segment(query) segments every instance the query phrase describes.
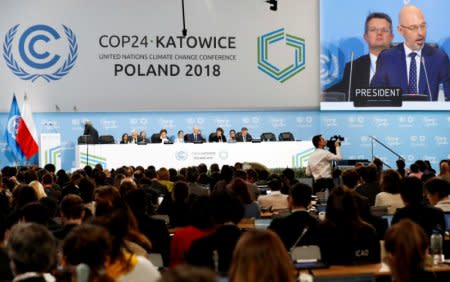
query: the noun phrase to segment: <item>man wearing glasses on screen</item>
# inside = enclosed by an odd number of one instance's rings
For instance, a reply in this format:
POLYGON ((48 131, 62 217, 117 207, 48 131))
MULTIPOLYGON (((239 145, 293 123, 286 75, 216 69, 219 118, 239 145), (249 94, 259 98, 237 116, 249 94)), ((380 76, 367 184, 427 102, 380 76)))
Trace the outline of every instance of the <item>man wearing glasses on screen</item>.
POLYGON ((368 45, 369 53, 358 58, 352 62, 348 62, 345 66, 342 80, 328 89, 327 92, 334 92, 349 93, 349 82, 351 81, 351 100, 353 100, 354 90, 358 88, 368 88, 376 70, 376 64, 377 58, 381 51, 389 48, 393 39, 392 28, 392 21, 389 15, 379 12, 375 12, 368 15, 365 20, 364 39, 368 45))
POLYGON ((371 83, 372 86, 389 87, 398 87, 402 89, 403 96, 414 100, 438 101, 439 84, 443 84, 445 93, 446 101, 450 101, 450 65, 448 55, 443 51, 430 45, 425 43, 427 32, 427 24, 424 16, 421 10, 413 5, 405 5, 401 10, 399 14, 399 24, 397 28, 399 33, 403 36, 405 42, 381 53, 377 62, 377 71, 371 83))

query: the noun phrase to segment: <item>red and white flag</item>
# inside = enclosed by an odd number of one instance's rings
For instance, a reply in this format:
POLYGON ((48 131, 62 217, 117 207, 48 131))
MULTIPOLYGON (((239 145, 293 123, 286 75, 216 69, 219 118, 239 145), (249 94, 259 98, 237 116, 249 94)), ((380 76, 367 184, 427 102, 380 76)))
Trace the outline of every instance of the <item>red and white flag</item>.
POLYGON ((23 105, 20 122, 18 126, 16 140, 23 153, 27 160, 37 154, 39 150, 39 146, 37 140, 37 133, 35 125, 32 117, 31 106, 29 99, 25 93, 24 98, 23 105))

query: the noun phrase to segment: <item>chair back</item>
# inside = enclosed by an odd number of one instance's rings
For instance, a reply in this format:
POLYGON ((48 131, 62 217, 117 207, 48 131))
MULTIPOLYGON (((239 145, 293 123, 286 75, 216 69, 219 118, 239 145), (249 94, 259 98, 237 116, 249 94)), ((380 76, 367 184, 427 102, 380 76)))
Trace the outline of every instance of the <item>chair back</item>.
POLYGON ((266 132, 261 134, 261 138, 260 138, 262 142, 271 141, 276 141, 276 135, 271 132, 266 132))
POLYGON ((94 141, 92 136, 88 135, 82 135, 78 137, 77 143, 80 144, 94 144, 94 141))
POLYGON ((115 141, 113 136, 111 135, 102 135, 100 136, 99 137, 99 144, 115 144, 115 141))
POLYGON ((294 135, 290 132, 283 132, 279 134, 278 140, 281 141, 295 141, 294 135))
POLYGON ((213 132, 209 134, 208 142, 212 143, 213 142, 213 138, 215 138, 216 134, 217 133, 213 132))
POLYGON ((161 143, 160 134, 158 133, 154 133, 153 135, 152 133, 151 139, 151 143, 161 143))

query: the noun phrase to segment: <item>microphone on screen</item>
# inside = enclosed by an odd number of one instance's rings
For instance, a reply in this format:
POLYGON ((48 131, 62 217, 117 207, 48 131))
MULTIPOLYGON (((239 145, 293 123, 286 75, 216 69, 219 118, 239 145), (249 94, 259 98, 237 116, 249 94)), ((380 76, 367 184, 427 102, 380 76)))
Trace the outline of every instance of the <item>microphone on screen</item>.
POLYGON ((430 84, 428 76, 428 74, 425 63, 425 59, 422 55, 421 58, 421 62, 424 68, 424 71, 426 82, 428 93, 429 101, 431 101, 432 100, 431 95, 431 91, 430 84))
POLYGON ((351 93, 352 79, 353 65, 354 57, 354 53, 352 50, 351 55, 350 66, 349 79, 348 96, 347 101, 350 101, 351 93))

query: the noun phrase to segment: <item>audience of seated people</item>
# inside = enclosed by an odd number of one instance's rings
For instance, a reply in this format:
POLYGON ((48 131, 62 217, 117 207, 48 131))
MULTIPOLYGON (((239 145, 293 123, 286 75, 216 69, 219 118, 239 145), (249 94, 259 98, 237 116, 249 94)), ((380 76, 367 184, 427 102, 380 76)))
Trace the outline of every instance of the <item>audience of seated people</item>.
MULTIPOLYGON (((168 267, 186 263, 210 268, 223 277, 230 273, 229 281, 237 281, 243 277, 249 281, 290 281, 288 277, 268 277, 265 271, 256 276, 241 276, 237 261, 245 258, 255 239, 263 253, 276 256, 280 262, 308 225, 308 230, 297 245, 315 244, 320 247, 323 259, 331 264, 347 264, 380 262, 379 240, 385 232, 368 208, 373 204, 367 199, 376 193, 374 204, 395 207, 392 227, 400 226, 405 218, 411 219, 418 227, 411 227, 411 237, 417 228, 428 237, 435 228, 443 233, 447 228, 442 210, 447 210, 449 189, 446 175, 445 160, 437 177, 432 177, 433 169, 424 162, 422 177, 403 177, 393 169, 380 172, 380 193, 363 189, 365 184, 377 182, 372 165, 344 171, 341 177, 341 185, 332 190, 327 202, 325 218, 322 222, 311 207, 311 186, 298 183, 291 170, 278 170, 278 174, 259 168, 251 168, 246 164, 238 163, 220 168, 214 163, 208 170, 206 164, 177 170, 164 168, 123 166, 112 170, 88 166, 70 173, 61 170, 56 173, 54 167, 6 167, 2 169, 0 187, 0 280, 11 281, 13 275, 20 280, 26 272, 40 272, 35 281, 47 281, 49 275, 55 275, 58 281, 74 281, 78 276, 88 273, 102 281, 156 281, 161 276, 149 259, 151 254, 160 254, 164 266, 168 267), (275 231, 269 237, 281 241, 282 253, 273 244, 267 252, 265 240, 252 233, 252 240, 241 235, 251 233, 241 229, 239 223, 244 216, 257 218, 260 214, 254 198, 259 191, 256 185, 268 185, 271 195, 262 195, 257 198, 261 208, 291 212, 285 217, 272 219, 269 229, 275 231), (40 260, 38 268, 27 268, 23 265, 9 270, 9 259, 13 267, 23 263, 36 264, 34 258, 29 257, 31 249, 40 260), (36 246, 29 246, 35 240, 38 235, 43 241, 36 246), (61 261, 51 248, 61 248, 61 261), (171 239, 168 228, 175 234, 171 239), (18 246, 25 240, 27 244, 18 246), (402 203, 398 204, 397 195, 402 203), (239 243, 240 238, 246 243, 239 243)), ((393 275, 399 275, 394 268, 400 262, 396 247, 397 242, 384 245, 391 259, 393 275)), ((397 237, 402 228, 387 231, 386 238, 397 237)), ((289 271, 278 265, 271 265, 271 271, 279 275, 281 270, 289 271)), ((420 265, 421 261, 408 262, 408 267, 420 265)), ((248 263, 259 264, 257 259, 248 263)), ((292 267, 290 262, 282 267, 292 267)), ((267 257, 265 267, 271 258, 267 257)))

